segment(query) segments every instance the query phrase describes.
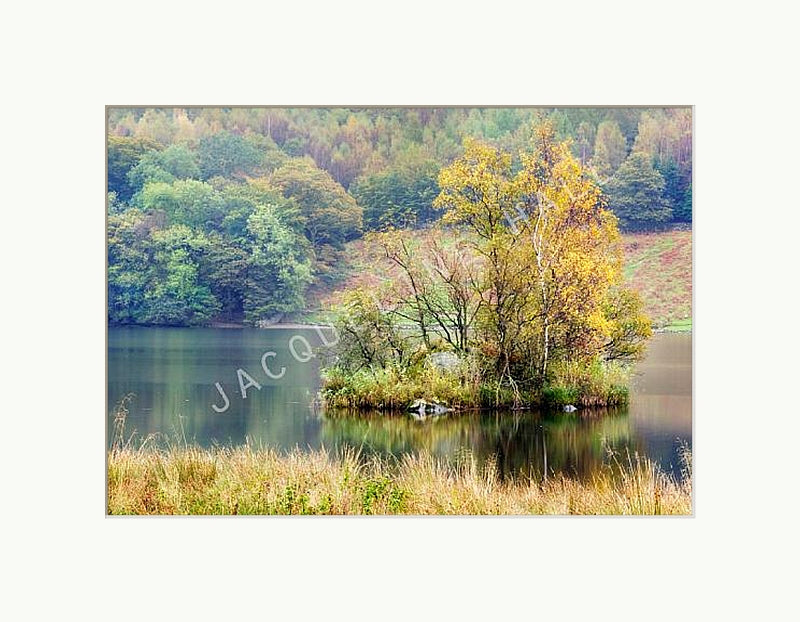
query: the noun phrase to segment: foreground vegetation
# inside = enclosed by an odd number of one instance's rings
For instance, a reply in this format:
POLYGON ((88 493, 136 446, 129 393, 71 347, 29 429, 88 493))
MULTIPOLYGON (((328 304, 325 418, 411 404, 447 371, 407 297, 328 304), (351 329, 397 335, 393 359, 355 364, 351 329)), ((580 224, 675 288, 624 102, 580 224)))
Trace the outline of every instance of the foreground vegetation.
POLYGON ((351 451, 334 456, 324 450, 307 453, 296 450, 288 454, 246 446, 233 449, 172 448, 168 450, 119 448, 108 453, 108 514, 437 514, 606 514, 621 515, 688 514, 692 513, 691 456, 686 454, 685 484, 661 472, 653 462, 637 457, 619 461, 587 483, 556 475, 544 481, 501 481, 496 470, 490 466, 481 468, 468 456, 451 466, 428 455, 406 456, 398 462, 378 458, 362 459, 351 451))

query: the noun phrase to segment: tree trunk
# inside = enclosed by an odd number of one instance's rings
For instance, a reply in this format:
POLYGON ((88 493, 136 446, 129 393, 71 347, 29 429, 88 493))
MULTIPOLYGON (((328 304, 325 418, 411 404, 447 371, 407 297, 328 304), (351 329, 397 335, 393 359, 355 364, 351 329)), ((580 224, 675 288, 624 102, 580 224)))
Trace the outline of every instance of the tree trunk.
POLYGON ((549 313, 549 301, 547 293, 546 272, 543 259, 544 254, 543 249, 544 232, 543 232, 545 216, 544 198, 540 193, 537 197, 538 209, 537 221, 533 233, 533 238, 539 281, 542 308, 543 328, 542 358, 540 365, 540 372, 543 383, 546 376, 549 353, 549 326, 550 322, 549 313))

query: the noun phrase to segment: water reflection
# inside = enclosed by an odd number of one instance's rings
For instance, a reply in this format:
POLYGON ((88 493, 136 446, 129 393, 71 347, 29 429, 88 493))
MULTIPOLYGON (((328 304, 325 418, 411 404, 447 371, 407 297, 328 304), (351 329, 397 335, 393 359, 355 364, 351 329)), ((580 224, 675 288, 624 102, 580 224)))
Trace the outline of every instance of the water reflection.
POLYGON ((560 414, 543 415, 532 411, 491 413, 475 412, 439 417, 420 422, 403 415, 355 414, 342 411, 327 414, 322 421, 321 440, 329 447, 359 447, 363 452, 385 455, 399 455, 424 450, 444 460, 455 460, 466 450, 471 450, 479 463, 495 460, 501 478, 512 477, 530 477, 539 480, 547 473, 563 472, 584 479, 608 463, 608 451, 641 450, 632 432, 630 418, 626 410, 598 410, 589 417, 560 414))
POLYGON ((319 386, 319 369, 315 359, 305 362, 298 361, 291 354, 288 341, 298 333, 315 345, 318 338, 312 330, 297 330, 130 328, 115 328, 109 330, 108 402, 110 423, 123 398, 129 394, 127 431, 141 437, 152 435, 208 446, 214 444, 241 444, 250 438, 254 443, 284 447, 318 445, 319 419, 309 407, 314 402, 319 386), (275 352, 275 356, 268 359, 268 367, 276 373, 286 370, 280 379, 269 378, 263 371, 261 359, 265 352, 275 352), (237 370, 247 373, 258 385, 246 389, 246 397, 242 397, 237 370), (231 402, 225 413, 216 413, 211 406, 223 404, 215 383, 220 384, 231 402))
POLYGON ((313 331, 285 329, 261 330, 133 328, 109 328, 108 377, 108 429, 113 430, 114 414, 125 395, 130 395, 126 432, 136 431, 139 437, 151 434, 202 445, 251 443, 282 448, 357 448, 366 454, 396 455, 425 450, 445 460, 456 460, 466 449, 473 451, 478 461, 496 460, 501 477, 521 476, 541 479, 544 475, 561 472, 584 479, 609 464, 608 450, 645 454, 676 475, 680 475, 680 443, 691 445, 692 419, 691 396, 691 335, 657 335, 650 344, 647 358, 638 367, 629 408, 547 416, 533 411, 492 413, 484 412, 454 413, 420 422, 408 416, 319 411, 314 400, 320 385, 317 361, 300 362, 290 354, 289 340, 298 333, 315 345, 317 337, 313 331), (267 376, 260 363, 266 351, 276 352, 269 360, 270 369, 287 371, 278 381, 267 376), (258 385, 241 394, 236 370, 243 369, 258 385), (230 408, 220 415, 211 406, 221 402, 216 383, 220 383, 230 400, 230 408))

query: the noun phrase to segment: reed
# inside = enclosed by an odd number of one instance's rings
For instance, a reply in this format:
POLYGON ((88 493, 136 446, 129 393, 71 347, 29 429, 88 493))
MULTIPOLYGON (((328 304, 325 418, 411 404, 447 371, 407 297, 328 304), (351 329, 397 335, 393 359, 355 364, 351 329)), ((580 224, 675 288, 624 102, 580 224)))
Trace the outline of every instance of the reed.
POLYGON ((363 456, 352 450, 333 454, 325 450, 283 452, 249 446, 207 449, 174 446, 160 449, 151 444, 142 447, 118 446, 108 452, 108 514, 333 514, 337 515, 376 514, 455 515, 497 514, 602 514, 621 515, 692 514, 691 455, 686 451, 686 478, 683 483, 660 471, 655 464, 639 456, 616 457, 609 469, 584 482, 561 476, 550 477, 545 481, 502 481, 493 465, 480 466, 469 453, 454 463, 446 463, 428 454, 389 459, 363 456))
POLYGON ((560 406, 571 404, 585 407, 604 406, 615 406, 627 404, 629 400, 629 386, 632 370, 631 364, 595 360, 587 364, 574 361, 564 361, 556 363, 552 366, 552 378, 543 389, 541 399, 542 403, 549 406, 560 406))
POLYGON ((484 379, 474 360, 454 371, 443 371, 430 366, 402 370, 394 365, 376 369, 364 368, 351 373, 336 367, 325 368, 322 373, 323 385, 322 395, 328 407, 357 410, 405 411, 415 400, 422 399, 445 404, 453 408, 505 408, 516 407, 521 403, 530 406, 559 407, 569 404, 584 407, 619 406, 628 403, 632 365, 625 363, 594 360, 589 362, 561 361, 552 364, 549 381, 539 390, 524 390, 517 394, 507 385, 498 387, 496 382, 484 379))
POLYGON ((382 369, 363 369, 353 373, 347 373, 337 368, 323 370, 323 395, 328 406, 360 410, 371 410, 400 411, 404 410, 417 399, 425 399, 457 408, 481 406, 480 386, 476 376, 462 371, 458 373, 449 373, 430 367, 425 367, 419 370, 403 370, 390 366, 382 369))

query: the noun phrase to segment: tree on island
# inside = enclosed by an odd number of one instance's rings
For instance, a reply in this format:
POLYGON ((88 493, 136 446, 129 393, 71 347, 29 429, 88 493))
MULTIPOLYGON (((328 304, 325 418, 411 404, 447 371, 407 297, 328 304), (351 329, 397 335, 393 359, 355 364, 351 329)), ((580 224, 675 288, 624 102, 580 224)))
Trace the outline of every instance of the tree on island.
MULTIPOLYGON (((445 211, 443 222, 464 239, 477 266, 472 270, 445 270, 440 248, 423 248, 402 232, 385 232, 379 239, 387 257, 400 267, 405 289, 387 293, 373 304, 372 318, 378 310, 396 325, 412 321, 417 327, 416 339, 406 333, 404 351, 417 351, 406 362, 391 358, 381 367, 404 366, 406 376, 424 373, 426 354, 451 349, 479 373, 479 385, 493 393, 495 402, 524 403, 541 399, 543 393, 557 385, 581 386, 608 367, 609 361, 639 358, 651 330, 638 296, 622 287, 622 247, 615 216, 606 208, 603 194, 571 153, 568 144, 556 142, 552 125, 544 122, 535 128, 532 153, 521 153, 517 164, 509 154, 475 140, 466 140, 463 155, 441 171, 439 181, 441 192, 434 205, 445 211), (465 310, 470 319, 462 343, 452 337, 465 310)), ((585 387, 586 400, 612 401, 607 392, 602 398, 590 397, 591 387, 585 387)), ((383 335, 404 336, 403 331, 383 329, 374 334, 383 335)), ((357 368, 375 368, 372 363, 355 359, 357 368)))

